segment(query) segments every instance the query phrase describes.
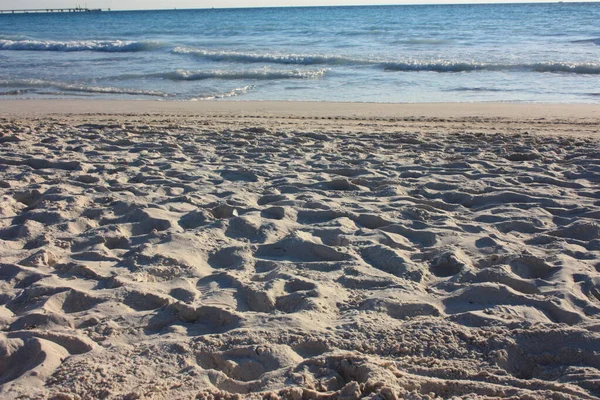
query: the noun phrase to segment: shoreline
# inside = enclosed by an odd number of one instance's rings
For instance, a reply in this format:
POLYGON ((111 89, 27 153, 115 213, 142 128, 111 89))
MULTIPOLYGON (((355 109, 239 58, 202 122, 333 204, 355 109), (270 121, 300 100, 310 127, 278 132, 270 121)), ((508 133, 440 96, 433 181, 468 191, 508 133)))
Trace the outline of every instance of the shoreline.
POLYGON ((351 118, 404 118, 411 117, 434 118, 454 118, 477 117, 521 119, 600 119, 600 104, 506 103, 362 103, 283 101, 210 101, 188 102, 166 102, 146 100, 36 100, 0 100, 0 116, 40 116, 54 114, 82 115, 87 114, 111 114, 115 115, 136 114, 179 114, 201 116, 247 116, 262 115, 272 117, 308 117, 317 118, 328 117, 351 118))

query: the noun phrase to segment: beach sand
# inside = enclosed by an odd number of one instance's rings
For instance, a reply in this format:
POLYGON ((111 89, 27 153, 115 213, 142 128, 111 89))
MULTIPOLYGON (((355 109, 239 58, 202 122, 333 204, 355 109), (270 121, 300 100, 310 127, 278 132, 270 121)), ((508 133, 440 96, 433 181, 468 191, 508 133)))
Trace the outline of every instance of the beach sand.
POLYGON ((398 399, 466 398, 599 399, 600 393, 600 105, 467 104, 359 104, 260 102, 206 102, 44 101, 0 101, 0 398, 58 399, 398 399))

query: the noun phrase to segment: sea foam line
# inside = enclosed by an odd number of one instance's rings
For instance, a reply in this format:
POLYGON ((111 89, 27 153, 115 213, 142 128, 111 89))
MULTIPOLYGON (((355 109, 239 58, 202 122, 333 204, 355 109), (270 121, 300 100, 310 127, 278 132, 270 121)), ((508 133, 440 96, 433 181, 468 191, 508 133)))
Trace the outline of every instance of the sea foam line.
POLYGON ((166 93, 158 91, 123 88, 92 86, 40 80, 36 79, 31 79, 29 80, 0 80, 0 87, 17 88, 25 87, 26 88, 54 88, 69 92, 94 93, 136 95, 163 97, 167 97, 170 96, 166 93))
POLYGON ((224 61, 246 63, 268 63, 285 64, 308 65, 333 65, 356 64, 364 63, 369 64, 373 62, 365 60, 360 60, 341 56, 317 55, 283 54, 265 54, 221 51, 213 51, 181 47, 176 47, 171 51, 176 54, 186 54, 213 61, 224 61))
POLYGON ((329 55, 274 54, 266 54, 220 51, 213 51, 181 47, 175 47, 172 52, 178 54, 189 54, 193 56, 213 61, 219 61, 245 63, 263 63, 309 65, 368 65, 382 68, 387 71, 406 72, 438 72, 442 73, 451 72, 497 71, 518 72, 542 72, 584 74, 600 74, 600 63, 592 62, 582 63, 549 61, 545 62, 505 64, 501 63, 490 63, 474 61, 426 60, 385 61, 372 59, 366 59, 329 55))
POLYGON ((196 81, 212 79, 227 80, 270 80, 293 79, 318 79, 323 77, 328 70, 326 68, 315 70, 271 70, 265 67, 264 69, 248 70, 239 71, 233 70, 229 71, 225 70, 201 71, 179 70, 167 72, 148 74, 126 74, 114 77, 114 79, 126 79, 145 78, 149 77, 166 79, 176 81, 196 81))
POLYGON ((218 94, 201 97, 196 97, 191 99, 191 101, 206 100, 220 99, 225 98, 238 96, 246 93, 251 90, 256 86, 253 85, 249 85, 239 88, 235 88, 227 92, 222 93, 218 94))
POLYGON ((0 39, 0 50, 25 51, 46 51, 69 52, 86 51, 109 52, 137 52, 153 50, 162 46, 161 42, 153 41, 130 41, 114 40, 110 41, 96 40, 68 41, 52 41, 30 40, 14 40, 0 39))
POLYGON ((580 63, 558 62, 547 62, 512 64, 500 64, 473 62, 457 62, 451 61, 439 60, 437 61, 418 61, 396 62, 387 62, 382 64, 386 71, 407 72, 420 72, 424 71, 435 72, 463 72, 486 71, 527 72, 554 73, 593 74, 600 74, 600 63, 580 63))

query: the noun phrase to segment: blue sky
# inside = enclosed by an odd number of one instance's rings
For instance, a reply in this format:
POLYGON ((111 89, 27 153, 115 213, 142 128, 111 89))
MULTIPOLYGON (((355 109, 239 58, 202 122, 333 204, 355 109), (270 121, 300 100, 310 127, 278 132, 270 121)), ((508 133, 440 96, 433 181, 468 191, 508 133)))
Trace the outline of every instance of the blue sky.
POLYGON ((121 0, 0 0, 0 9, 68 7, 74 7, 78 5, 91 8, 110 8, 114 10, 121 9, 161 9, 184 8, 200 8, 247 7, 294 6, 344 5, 358 5, 426 3, 430 4, 451 3, 474 3, 507 2, 507 0, 490 0, 486 1, 476 0, 379 0, 375 1, 361 0, 239 0, 121 0))

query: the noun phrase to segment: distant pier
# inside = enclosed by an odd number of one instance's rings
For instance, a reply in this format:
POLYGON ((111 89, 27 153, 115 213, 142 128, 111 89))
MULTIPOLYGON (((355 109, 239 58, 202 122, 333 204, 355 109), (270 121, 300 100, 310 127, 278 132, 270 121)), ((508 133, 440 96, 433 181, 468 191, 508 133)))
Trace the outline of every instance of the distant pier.
POLYGON ((77 7, 75 8, 59 8, 37 9, 20 9, 4 10, 0 10, 0 14, 13 14, 20 13, 18 14, 27 13, 68 13, 75 12, 73 13, 84 12, 99 12, 103 9, 93 9, 77 7))

